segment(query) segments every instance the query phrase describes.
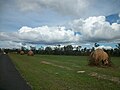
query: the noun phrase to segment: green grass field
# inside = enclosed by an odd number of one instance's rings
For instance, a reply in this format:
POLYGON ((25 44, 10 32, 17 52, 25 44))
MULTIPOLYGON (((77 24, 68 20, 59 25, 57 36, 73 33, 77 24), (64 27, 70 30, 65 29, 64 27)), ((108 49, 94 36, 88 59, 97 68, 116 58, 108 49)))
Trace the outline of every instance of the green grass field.
POLYGON ((13 54, 11 54, 9 55, 14 63, 21 74, 31 86, 33 89, 34 90, 120 90, 120 57, 112 57, 112 61, 114 65, 113 67, 104 68, 96 67, 91 67, 87 65, 88 63, 87 58, 89 57, 83 56, 63 56, 45 55, 38 55, 32 56, 13 54), (81 73, 81 71, 86 71, 83 73, 81 73))

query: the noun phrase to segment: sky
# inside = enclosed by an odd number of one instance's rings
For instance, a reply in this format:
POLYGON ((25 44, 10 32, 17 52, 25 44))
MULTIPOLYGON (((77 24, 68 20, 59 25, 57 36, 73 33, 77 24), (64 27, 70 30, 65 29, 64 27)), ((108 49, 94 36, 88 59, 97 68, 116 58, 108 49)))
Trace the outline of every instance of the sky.
POLYGON ((59 44, 62 45, 68 45, 70 44, 74 46, 78 46, 86 47, 90 48, 93 47, 94 43, 99 43, 101 48, 102 47, 109 48, 114 48, 117 43, 120 43, 120 0, 62 0, 64 1, 58 0, 0 0, 0 48, 19 48, 23 46, 27 47, 34 46, 38 47, 50 45, 48 46, 54 46, 59 44))

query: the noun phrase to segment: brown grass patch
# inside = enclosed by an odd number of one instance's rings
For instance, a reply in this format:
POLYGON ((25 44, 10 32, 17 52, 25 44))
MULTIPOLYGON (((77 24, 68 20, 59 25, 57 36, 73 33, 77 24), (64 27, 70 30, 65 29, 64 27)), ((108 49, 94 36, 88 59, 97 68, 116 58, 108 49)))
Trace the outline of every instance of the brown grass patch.
POLYGON ((65 69, 70 70, 74 70, 72 69, 71 68, 59 65, 57 65, 53 63, 46 61, 41 61, 42 64, 52 65, 53 66, 65 69))
POLYGON ((112 77, 107 75, 99 74, 95 72, 90 72, 92 73, 87 74, 98 79, 103 79, 107 80, 118 83, 119 85, 120 83, 120 78, 118 77, 112 77))

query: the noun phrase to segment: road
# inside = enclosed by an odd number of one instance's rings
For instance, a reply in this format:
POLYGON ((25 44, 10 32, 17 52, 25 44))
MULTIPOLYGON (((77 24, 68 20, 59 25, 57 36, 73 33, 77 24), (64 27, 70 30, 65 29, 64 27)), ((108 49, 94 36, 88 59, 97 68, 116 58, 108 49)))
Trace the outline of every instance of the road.
POLYGON ((31 88, 22 77, 15 67, 8 55, 0 54, 0 90, 33 90, 31 88))

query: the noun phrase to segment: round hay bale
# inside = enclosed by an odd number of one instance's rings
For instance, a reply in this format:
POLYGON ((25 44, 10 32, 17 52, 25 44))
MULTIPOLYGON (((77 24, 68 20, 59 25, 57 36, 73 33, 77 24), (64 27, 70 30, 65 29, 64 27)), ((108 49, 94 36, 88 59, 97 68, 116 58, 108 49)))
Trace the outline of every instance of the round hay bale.
POLYGON ((20 55, 24 55, 24 51, 20 51, 20 55))
POLYGON ((91 52, 89 59, 89 65, 96 65, 96 66, 100 65, 104 65, 105 66, 110 65, 110 59, 108 55, 105 51, 102 50, 104 49, 96 49, 95 51, 91 52))
POLYGON ((31 49, 28 53, 28 56, 34 56, 33 50, 32 52, 31 49))

